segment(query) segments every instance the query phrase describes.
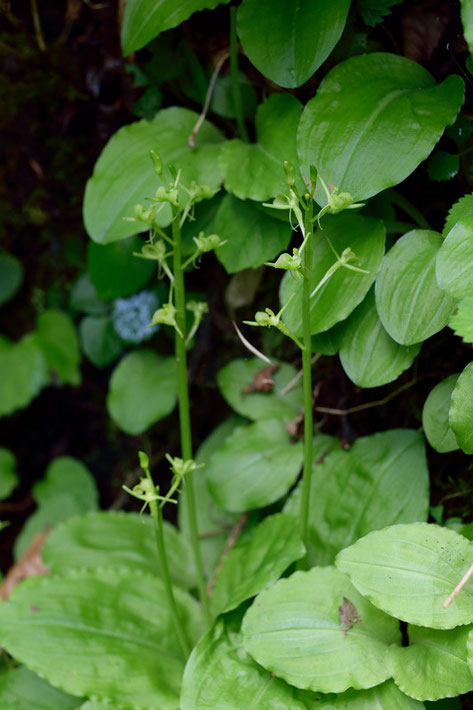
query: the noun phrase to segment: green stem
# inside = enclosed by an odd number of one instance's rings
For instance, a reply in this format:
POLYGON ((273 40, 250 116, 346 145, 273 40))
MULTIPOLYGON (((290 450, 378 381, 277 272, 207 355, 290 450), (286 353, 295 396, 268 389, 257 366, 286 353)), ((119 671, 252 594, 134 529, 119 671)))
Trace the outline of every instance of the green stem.
MULTIPOLYGON (((185 342, 186 334, 185 299, 184 276, 182 265, 180 216, 178 208, 173 208, 172 234, 174 243, 173 254, 173 264, 176 316, 176 320, 182 336, 176 330, 175 337, 175 351, 178 373, 178 392, 181 447, 183 459, 192 459, 192 445, 189 398, 187 376, 186 346, 185 342)), ((207 618, 210 623, 211 615, 207 594, 202 560, 199 542, 193 477, 194 473, 190 471, 185 478, 187 512, 191 541, 197 574, 197 579, 200 598, 207 618)))
POLYGON ((393 203, 403 210, 405 214, 409 215, 418 226, 422 229, 432 229, 422 214, 411 202, 395 190, 391 189, 390 194, 393 203))
MULTIPOLYGON (((304 459, 300 516, 300 531, 302 539, 308 550, 308 519, 312 466, 313 426, 313 416, 311 359, 312 355, 310 321, 310 305, 311 279, 313 252, 313 233, 307 241, 303 254, 302 270, 303 274, 302 308, 303 336, 304 349, 302 353, 303 384, 304 400, 304 459)), ((312 230, 312 220, 313 202, 310 198, 304 218, 306 234, 312 230)))
POLYGON ((237 122, 240 134, 244 141, 248 142, 249 140, 244 120, 240 87, 238 64, 237 30, 236 25, 236 17, 237 7, 230 7, 230 62, 232 85, 233 103, 237 122))

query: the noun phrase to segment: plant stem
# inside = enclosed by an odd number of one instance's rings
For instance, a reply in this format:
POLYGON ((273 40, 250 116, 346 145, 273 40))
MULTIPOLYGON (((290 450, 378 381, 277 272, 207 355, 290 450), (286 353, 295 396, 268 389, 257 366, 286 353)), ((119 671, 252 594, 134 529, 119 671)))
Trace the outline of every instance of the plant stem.
POLYGON ((236 119, 241 137, 245 142, 249 141, 248 135, 244 120, 239 80, 238 61, 237 33, 236 22, 236 7, 230 7, 230 62, 232 86, 233 101, 236 119))
MULTIPOLYGON (((185 341, 186 334, 185 300, 184 277, 182 265, 181 246, 180 214, 178 208, 173 208, 172 236, 173 240, 173 262, 176 320, 182 336, 175 330, 175 351, 178 373, 178 395, 182 459, 192 459, 192 445, 189 398, 187 376, 186 347, 185 341)), ((209 622, 211 617, 205 582, 202 560, 199 542, 193 477, 194 473, 190 471, 185 478, 186 499, 188 520, 192 547, 197 574, 197 579, 200 599, 209 622)))
MULTIPOLYGON (((304 349, 302 353, 303 384, 304 400, 304 459, 300 516, 300 528, 301 538, 308 549, 308 517, 312 467, 313 425, 312 379, 311 366, 312 355, 310 321, 310 305, 311 279, 313 252, 313 234, 311 234, 306 244, 303 254, 302 266, 303 276, 302 306, 303 338, 304 349)), ((312 230, 312 222, 313 202, 311 197, 304 218, 306 234, 312 230)))
POLYGON ((409 215, 418 226, 422 229, 431 229, 431 227, 418 209, 407 199, 395 190, 391 189, 390 193, 393 203, 403 210, 405 214, 409 215))

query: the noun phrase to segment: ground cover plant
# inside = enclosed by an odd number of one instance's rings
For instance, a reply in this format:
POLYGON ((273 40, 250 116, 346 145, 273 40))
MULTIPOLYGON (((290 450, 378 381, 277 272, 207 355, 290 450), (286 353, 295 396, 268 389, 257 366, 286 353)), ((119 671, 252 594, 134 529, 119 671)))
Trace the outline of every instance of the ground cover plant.
MULTIPOLYGON (((121 43, 128 74, 140 96, 132 108, 137 119, 117 129, 105 144, 84 187, 83 220, 89 239, 84 268, 74 275, 67 309, 43 304, 32 330, 0 342, 0 416, 34 407, 42 389, 81 386, 81 357, 105 382, 107 427, 125 436, 137 464, 108 510, 100 508, 96 479, 79 458, 57 452, 31 490, 36 507, 15 539, 14 554, 24 581, 6 579, 0 613, 0 701, 6 709, 162 710, 332 708, 403 710, 470 707, 473 690, 473 564, 470 456, 473 452, 473 229, 471 91, 473 11, 469 0, 444 14, 393 1, 242 0, 241 4, 207 0, 127 0, 121 25, 121 43), (404 51, 380 41, 396 11, 427 27, 420 51, 412 44, 404 51), (186 31, 204 10, 203 20, 225 28, 210 65, 197 55, 186 31), (458 43, 450 61, 433 75, 426 67, 441 42, 441 20, 454 26, 458 43), (228 315, 210 359, 205 346, 208 321, 222 309, 215 294, 226 302, 228 315), (192 381, 200 362, 216 414, 203 422, 201 399, 210 395, 192 381), (320 399, 326 381, 345 383, 337 408, 320 399), (431 467, 449 480, 449 493, 431 499, 431 489, 443 489, 431 467), (350 417, 371 411, 368 433, 350 417), (464 508, 452 510, 447 501, 464 495, 464 508)), ((14 303, 26 269, 8 250, 0 255, 0 303, 14 303)), ((8 499, 19 482, 15 451, 0 448, 0 499, 8 499)), ((37 40, 41 41, 41 5, 32 4, 37 40)))

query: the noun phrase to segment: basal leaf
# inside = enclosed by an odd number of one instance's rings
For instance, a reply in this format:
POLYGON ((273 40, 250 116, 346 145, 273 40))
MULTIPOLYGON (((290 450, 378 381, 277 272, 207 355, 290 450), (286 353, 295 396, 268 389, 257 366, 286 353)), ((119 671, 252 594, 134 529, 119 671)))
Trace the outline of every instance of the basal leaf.
POLYGON ((117 242, 103 245, 90 242, 88 246, 87 255, 88 270, 91 281, 95 288, 100 299, 109 300, 130 295, 134 293, 146 284, 157 268, 152 260, 142 259, 134 256, 135 251, 139 253, 144 242, 139 236, 133 236, 117 242))
POLYGON ((324 710, 424 710, 423 704, 407 696, 399 690, 392 680, 388 680, 382 684, 370 689, 358 691, 350 689, 343 693, 335 696, 331 695, 321 698, 318 708, 324 710))
POLYGON ((412 230, 399 239, 385 256, 375 285, 376 305, 382 324, 394 340, 403 345, 411 345, 422 342, 442 329, 446 324, 455 304, 454 299, 447 295, 440 289, 436 279, 435 266, 437 255, 442 244, 442 237, 438 233, 427 230, 412 230))
POLYGON ((62 383, 76 385, 80 385, 81 377, 79 366, 81 357, 77 332, 74 323, 67 313, 52 309, 45 311, 38 316, 35 340, 43 352, 48 368, 53 371, 62 383))
POLYGON ((12 255, 8 253, 0 253, 0 306, 2 305, 13 297, 19 289, 24 277, 24 272, 22 263, 12 255))
POLYGON ((88 316, 82 319, 79 328, 80 339, 82 348, 87 358, 97 367, 102 368, 114 361, 121 353, 123 349, 123 342, 117 334, 115 330, 110 316, 107 315, 103 316, 88 316))
POLYGON ((468 454, 473 454, 473 363, 469 363, 459 376, 452 393, 449 415, 449 423, 451 428, 455 435, 458 444, 463 451, 468 454))
POLYGON ((296 687, 324 692, 342 692, 351 687, 359 689, 375 686, 391 676, 386 664, 386 652, 389 645, 401 641, 397 621, 380 612, 358 593, 345 576, 333 567, 317 567, 307 572, 296 572, 291 577, 281 580, 259 595, 244 617, 242 628, 244 647, 259 664, 296 687), (351 604, 352 618, 345 618, 342 610, 351 604))
POLYGON ((247 56, 260 72, 282 87, 295 88, 306 82, 325 60, 339 40, 344 27, 349 8, 349 0, 319 0, 315 3, 305 0, 278 0, 277 4, 269 0, 243 0, 238 13, 238 33, 247 56))
POLYGON ((473 300, 472 296, 467 298, 463 299, 457 304, 457 308, 453 315, 449 318, 449 325, 454 331, 455 335, 462 337, 465 343, 469 343, 473 342, 473 300))
POLYGON ((335 565, 348 575, 358 591, 379 608, 396 617, 409 623, 437 629, 449 629, 473 622, 473 582, 468 582, 448 608, 443 608, 443 604, 466 572, 473 560, 473 544, 461 535, 449 529, 426 523, 413 523, 393 526, 371 533, 338 554, 335 565))
POLYGON ((436 263, 436 275, 439 286, 449 295, 457 299, 461 299, 471 295, 473 288, 473 217, 458 221, 447 235, 438 252, 436 263))
MULTIPOLYGON (((333 68, 323 80, 315 96, 305 107, 298 134, 298 150, 302 171, 308 173, 309 165, 314 165, 326 184, 332 184, 351 194, 356 201, 363 200, 405 179, 429 154, 441 136, 446 126, 453 123, 463 101, 464 83, 457 75, 449 76, 441 85, 436 85, 431 75, 419 64, 404 57, 386 53, 370 53, 350 58, 333 68)), ((325 203, 324 193, 321 189, 316 192, 321 203, 325 203)))
POLYGON ((469 194, 464 196, 454 203, 448 213, 443 231, 443 236, 446 237, 459 220, 467 220, 473 216, 473 194, 469 194))
POLYGON ((3 710, 74 710, 83 706, 80 698, 70 696, 53 687, 26 668, 22 667, 12 669, 0 675, 0 705, 3 710))
POLYGON ((424 404, 422 415, 422 421, 425 435, 429 443, 434 449, 440 453, 444 453, 453 451, 459 448, 455 435, 450 426, 449 421, 449 413, 452 394, 459 376, 458 374, 454 374, 442 381, 431 390, 424 404))
POLYGON ((17 463, 16 458, 12 451, 4 447, 0 447, 0 500, 3 500, 9 497, 11 493, 17 485, 19 481, 17 471, 17 463))
POLYGON ((0 336, 0 372, 8 373, 8 377, 0 377, 0 417, 12 414, 16 410, 26 407, 39 393, 42 388, 48 384, 49 380, 45 357, 33 334, 28 334, 15 344, 0 336))

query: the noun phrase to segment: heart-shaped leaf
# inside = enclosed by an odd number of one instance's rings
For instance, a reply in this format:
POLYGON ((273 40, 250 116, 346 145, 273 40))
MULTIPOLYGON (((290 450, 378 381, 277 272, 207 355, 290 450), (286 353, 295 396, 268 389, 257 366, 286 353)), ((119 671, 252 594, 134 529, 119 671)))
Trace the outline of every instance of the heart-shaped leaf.
POLYGON ((97 367, 102 368, 116 360, 123 350, 123 342, 117 334, 114 328, 110 316, 88 316, 82 319, 79 328, 80 339, 82 348, 87 358, 97 367))
POLYGON ((449 421, 449 413, 451 402, 452 394, 459 376, 457 373, 445 379, 433 388, 429 394, 425 402, 422 414, 422 422, 425 435, 429 443, 434 449, 440 453, 450 452, 460 448, 457 442, 455 435, 450 426, 449 421))
POLYGON ((15 344, 0 335, 0 372, 8 373, 8 377, 0 377, 0 417, 11 414, 16 410, 26 407, 39 393, 42 388, 48 384, 49 380, 45 357, 34 335, 28 334, 15 344))
POLYGON ((45 357, 48 368, 53 371, 62 383, 77 385, 82 381, 79 366, 81 357, 77 332, 72 320, 67 313, 52 309, 45 311, 38 316, 36 332, 34 336, 45 357))

